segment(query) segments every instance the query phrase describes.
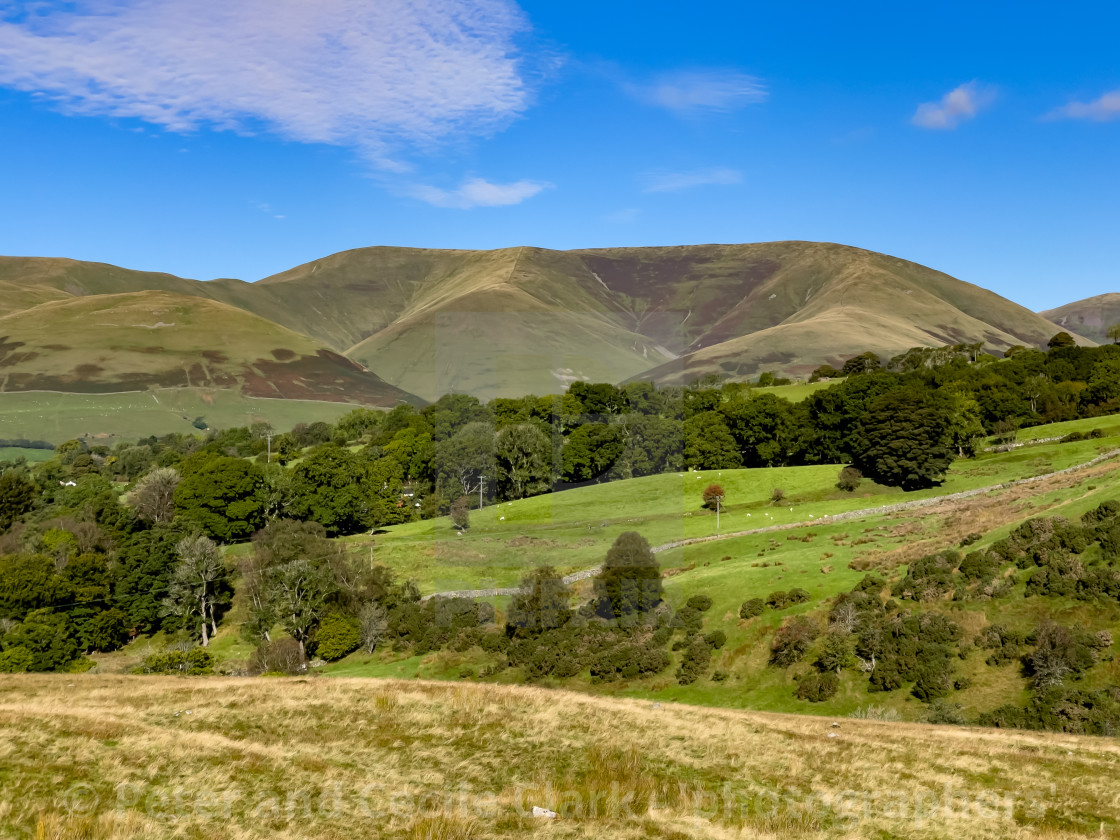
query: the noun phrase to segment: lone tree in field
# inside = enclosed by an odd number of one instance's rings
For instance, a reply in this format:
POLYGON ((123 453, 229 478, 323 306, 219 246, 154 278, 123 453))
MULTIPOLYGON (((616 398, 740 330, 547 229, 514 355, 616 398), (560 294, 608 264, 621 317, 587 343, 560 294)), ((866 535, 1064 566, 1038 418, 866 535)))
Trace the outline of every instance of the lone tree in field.
POLYGON ((924 393, 898 389, 887 393, 872 402, 853 433, 851 441, 853 464, 863 475, 883 484, 910 490, 931 486, 941 481, 955 457, 951 433, 952 415, 941 401, 924 393))
POLYGON ((625 532, 618 537, 608 552, 599 575, 594 579, 594 591, 599 603, 600 614, 617 620, 624 625, 633 625, 646 613, 652 610, 660 604, 663 592, 660 568, 647 540, 636 532, 625 532))
POLYGON ((450 510, 450 516, 453 526, 457 529, 461 531, 465 530, 469 528, 470 511, 470 499, 466 496, 460 496, 453 503, 450 510))
POLYGON ((720 485, 714 483, 707 486, 702 492, 703 507, 714 510, 723 504, 725 496, 724 488, 720 485))
POLYGON ((1108 327, 1106 331, 1106 336, 1116 344, 1120 344, 1120 323, 1116 323, 1108 327))

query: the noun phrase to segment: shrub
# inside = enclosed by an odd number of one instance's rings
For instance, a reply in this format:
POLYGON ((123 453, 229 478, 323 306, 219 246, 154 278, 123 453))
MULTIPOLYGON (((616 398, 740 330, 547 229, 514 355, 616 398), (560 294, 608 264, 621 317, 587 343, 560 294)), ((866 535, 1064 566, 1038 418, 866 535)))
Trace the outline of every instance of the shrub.
POLYGON ((359 621, 351 616, 335 612, 324 618, 315 634, 315 653, 324 660, 333 661, 340 659, 358 648, 363 640, 359 621))
POLYGON ((807 603, 811 599, 811 595, 807 590, 800 588, 792 588, 787 595, 788 603, 792 605, 795 604, 807 603))
POLYGON ((766 606, 776 610, 780 610, 786 608, 790 603, 787 591, 776 591, 769 594, 766 598, 766 606))
POLYGON ((689 635, 699 632, 702 626, 703 616, 701 612, 694 607, 686 605, 675 614, 673 620, 673 626, 682 629, 689 635))
POLYGON ((770 664, 780 667, 787 667, 801 660, 820 632, 819 627, 812 620, 800 615, 778 629, 771 647, 770 664))
POLYGON ((711 648, 703 638, 695 637, 686 649, 676 674, 679 685, 688 685, 694 682, 707 671, 710 664, 711 654, 711 648))
POLYGON ((199 675, 211 673, 214 660, 210 652, 202 648, 194 648, 187 651, 176 650, 153 654, 144 659, 139 669, 140 673, 153 674, 172 674, 199 675))
POLYGON ((466 496, 459 496, 453 503, 450 510, 450 516, 453 526, 461 531, 469 528, 470 508, 470 499, 466 496))
POLYGON ((1027 668, 1032 677, 1033 687, 1038 691, 1062 685, 1066 678, 1076 678, 1096 662, 1096 640, 1091 634, 1046 621, 1037 631, 1035 651, 1027 658, 1027 668))
POLYGON ((741 606, 739 612, 740 619, 747 619, 761 615, 765 607, 765 602, 760 598, 746 600, 741 606))
POLYGON ((713 682, 722 682, 726 681, 728 677, 728 673, 721 670, 717 670, 712 674, 711 678, 713 682))
POLYGON ((705 594, 698 594, 690 597, 686 602, 687 606, 691 607, 701 612, 705 612, 711 608, 713 602, 711 597, 705 594))
POLYGON ((722 506, 725 495, 724 489, 721 485, 713 483, 707 486, 702 492, 703 507, 714 510, 719 506, 722 506))
POLYGON ((860 486, 863 476, 862 472, 858 468, 851 466, 846 466, 840 470, 836 486, 840 489, 847 492, 853 492, 860 486))
POLYGON ((801 679, 795 692, 795 696, 799 699, 815 702, 821 702, 829 699, 835 695, 839 688, 839 677, 834 673, 829 672, 825 673, 813 673, 806 676, 801 679))
POLYGON ((727 640, 726 634, 721 630, 716 630, 702 637, 712 650, 717 650, 723 648, 727 640))
POLYGON ((942 699, 937 699, 932 702, 927 713, 927 722, 931 724, 939 724, 962 725, 967 723, 963 713, 963 708, 960 704, 950 703, 942 699))
POLYGON ((33 662, 32 654, 25 648, 21 647, 13 647, 0 653, 0 673, 23 673, 29 670, 33 662))
POLYGON ((258 646, 250 658, 248 665, 249 674, 255 676, 266 673, 279 673, 292 675, 306 672, 308 661, 298 642, 290 637, 270 642, 265 642, 258 646))
POLYGON ((776 487, 771 490, 770 499, 771 503, 776 505, 781 503, 785 499, 786 493, 781 487, 776 487))
POLYGON ((820 653, 814 664, 821 673, 838 672, 855 664, 854 639, 849 633, 841 631, 831 631, 826 636, 820 653))

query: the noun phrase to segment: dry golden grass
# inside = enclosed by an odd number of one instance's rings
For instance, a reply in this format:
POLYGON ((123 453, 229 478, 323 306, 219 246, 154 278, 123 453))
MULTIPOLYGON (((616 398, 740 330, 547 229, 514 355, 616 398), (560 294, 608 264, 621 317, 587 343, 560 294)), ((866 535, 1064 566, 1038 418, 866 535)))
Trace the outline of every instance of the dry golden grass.
POLYGON ((406 838, 436 840, 538 836, 562 838, 932 837, 997 838, 1110 836, 1120 816, 1120 740, 860 721, 743 712, 604 698, 522 687, 409 681, 193 679, 86 676, 11 676, 0 679, 0 836, 102 840, 142 838, 406 838), (532 817, 533 805, 560 812, 557 821, 532 817))

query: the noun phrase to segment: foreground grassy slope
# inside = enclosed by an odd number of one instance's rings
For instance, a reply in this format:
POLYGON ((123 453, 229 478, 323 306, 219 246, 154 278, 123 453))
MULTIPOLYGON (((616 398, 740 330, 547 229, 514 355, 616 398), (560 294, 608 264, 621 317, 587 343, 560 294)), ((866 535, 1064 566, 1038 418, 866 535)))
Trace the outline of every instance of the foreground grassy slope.
POLYGON ((320 421, 333 422, 355 406, 349 403, 303 400, 250 398, 230 389, 200 388, 158 388, 145 391, 114 394, 77 394, 50 392, 0 393, 0 438, 42 439, 57 444, 76 437, 107 444, 176 432, 190 434, 200 434, 192 422, 199 417, 211 428, 225 428, 250 425, 258 421, 269 422, 276 430, 288 430, 298 423, 320 421))
POLYGON ((352 680, 265 680, 0 676, 0 758, 4 776, 0 836, 34 836, 59 840, 161 840, 167 836, 249 838, 443 838, 453 840, 515 837, 612 838, 1004 838, 1109 836, 1120 820, 1114 781, 1120 766, 1120 741, 1105 739, 844 720, 837 729, 827 719, 741 712, 587 696, 537 688, 352 680), (560 812, 556 821, 531 817, 533 805, 560 812))

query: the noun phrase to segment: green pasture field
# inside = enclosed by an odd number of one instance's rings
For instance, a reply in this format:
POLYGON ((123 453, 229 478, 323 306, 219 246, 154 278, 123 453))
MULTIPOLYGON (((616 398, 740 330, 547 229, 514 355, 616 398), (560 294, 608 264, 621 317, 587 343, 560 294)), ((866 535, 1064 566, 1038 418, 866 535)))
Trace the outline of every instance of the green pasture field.
POLYGON ((348 404, 319 401, 248 398, 229 390, 187 388, 170 388, 134 392, 94 395, 47 392, 0 393, 0 439, 24 438, 58 443, 77 438, 108 444, 175 432, 198 433, 192 422, 201 416, 210 428, 225 428, 265 421, 277 429, 286 431, 299 422, 334 421, 356 406, 348 404))

